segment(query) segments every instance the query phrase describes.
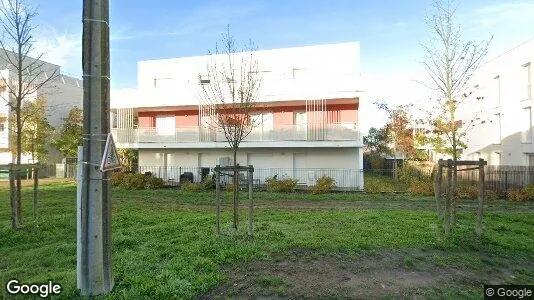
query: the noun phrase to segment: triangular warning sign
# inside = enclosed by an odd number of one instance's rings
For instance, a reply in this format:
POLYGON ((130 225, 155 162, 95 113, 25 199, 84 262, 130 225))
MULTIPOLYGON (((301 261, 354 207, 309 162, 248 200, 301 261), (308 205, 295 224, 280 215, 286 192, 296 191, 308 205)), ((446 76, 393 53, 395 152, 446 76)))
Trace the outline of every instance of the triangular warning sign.
POLYGON ((114 143, 113 138, 111 133, 108 133, 106 143, 103 154, 101 165, 101 171, 103 172, 119 168, 121 167, 120 162, 120 161, 117 150, 114 143))

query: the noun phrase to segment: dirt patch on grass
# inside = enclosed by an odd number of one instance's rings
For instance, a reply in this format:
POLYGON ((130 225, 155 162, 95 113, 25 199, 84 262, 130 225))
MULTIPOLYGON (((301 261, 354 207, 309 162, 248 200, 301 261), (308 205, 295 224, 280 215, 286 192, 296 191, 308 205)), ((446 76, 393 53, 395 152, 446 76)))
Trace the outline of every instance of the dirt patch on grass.
POLYGON ((433 261, 433 257, 446 256, 446 253, 437 250, 379 251, 367 251, 363 253, 349 255, 343 254, 327 255, 305 250, 294 250, 288 256, 253 262, 248 264, 235 264, 225 269, 225 273, 228 279, 226 283, 201 296, 201 299, 224 298, 229 296, 240 298, 349 298, 356 299, 379 298, 389 296, 415 298, 429 296, 439 296, 443 291, 458 290, 481 289, 484 283, 499 283, 511 276, 512 270, 508 268, 495 269, 488 273, 487 270, 469 270, 461 267, 439 266, 433 261))

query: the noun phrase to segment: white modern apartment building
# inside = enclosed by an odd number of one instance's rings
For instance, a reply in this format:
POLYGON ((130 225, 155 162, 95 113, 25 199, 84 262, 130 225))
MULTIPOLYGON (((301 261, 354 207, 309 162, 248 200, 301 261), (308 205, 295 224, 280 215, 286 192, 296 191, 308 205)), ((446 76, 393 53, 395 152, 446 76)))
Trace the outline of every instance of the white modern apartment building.
MULTIPOLYGON (((54 78, 48 82, 32 95, 28 95, 25 99, 30 100, 34 100, 41 96, 45 97, 47 101, 46 113, 49 123, 56 128, 60 128, 63 122, 63 118, 67 116, 70 109, 75 106, 81 107, 83 98, 83 88, 81 80, 61 74, 60 66, 42 61, 42 67, 42 71, 40 75, 44 77, 54 76, 54 78)), ((0 164, 7 164, 12 162, 12 154, 10 150, 9 131, 9 121, 10 109, 6 101, 10 96, 4 80, 8 82, 16 76, 10 69, 4 57, 4 52, 0 50, 0 69, 2 82, 0 84, 0 164)), ((58 162, 62 158, 59 152, 50 147, 46 162, 58 162)), ((22 159, 22 163, 32 163, 30 154, 23 154, 22 159)))
MULTIPOLYGON (((271 176, 297 178, 301 184, 313 185, 318 177, 325 174, 334 177, 338 187, 352 189, 363 189, 362 162, 363 143, 358 124, 358 117, 362 85, 360 73, 360 51, 359 42, 255 51, 252 56, 257 60, 262 79, 261 88, 256 102, 258 106, 252 117, 261 123, 240 145, 237 161, 240 165, 253 165, 257 171, 255 176, 260 182, 271 176)), ((187 57, 144 61, 138 62, 138 88, 112 93, 112 131, 118 147, 139 150, 139 170, 150 170, 167 180, 178 180, 177 170, 211 168, 220 163, 230 163, 231 151, 220 129, 205 127, 206 110, 201 101, 201 84, 211 84, 204 79, 209 62, 221 58, 216 56, 187 57)), ((200 180, 201 172, 193 172, 196 180, 200 180)))
POLYGON ((533 121, 534 95, 533 81, 534 73, 534 38, 533 38, 490 60, 480 67, 473 79, 474 96, 484 98, 479 101, 473 101, 465 112, 466 119, 478 118, 484 123, 476 125, 467 135, 468 148, 464 151, 464 159, 473 159, 484 158, 492 165, 513 165, 534 166, 533 121))

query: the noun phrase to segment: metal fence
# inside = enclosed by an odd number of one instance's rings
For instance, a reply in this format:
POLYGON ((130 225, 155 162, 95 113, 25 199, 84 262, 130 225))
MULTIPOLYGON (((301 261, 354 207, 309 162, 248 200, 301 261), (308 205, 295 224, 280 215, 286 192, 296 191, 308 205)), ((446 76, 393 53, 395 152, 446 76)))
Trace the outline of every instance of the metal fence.
MULTIPOLYGON (((264 186, 267 179, 274 177, 278 179, 297 179, 297 186, 300 188, 307 188, 315 185, 317 180, 323 176, 328 176, 334 179, 337 190, 362 190, 362 170, 350 169, 305 168, 254 168, 253 180, 254 186, 264 186)), ((213 174, 213 168, 181 167, 139 166, 138 171, 142 173, 150 172, 154 176, 164 179, 170 185, 177 185, 182 182, 191 178, 193 182, 200 182, 208 175, 213 174)), ((222 182, 230 182, 233 175, 230 171, 221 178, 222 182)), ((247 173, 242 173, 239 180, 246 180, 247 173)))

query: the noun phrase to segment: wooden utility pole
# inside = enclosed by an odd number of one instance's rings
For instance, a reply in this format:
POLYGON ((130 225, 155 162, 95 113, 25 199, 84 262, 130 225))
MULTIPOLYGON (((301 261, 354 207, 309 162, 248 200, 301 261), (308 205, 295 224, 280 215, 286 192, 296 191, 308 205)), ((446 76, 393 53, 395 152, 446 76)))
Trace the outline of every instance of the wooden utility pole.
POLYGON ((83 0, 83 51, 82 58, 84 86, 83 103, 83 151, 80 164, 83 168, 78 184, 81 185, 78 203, 78 234, 77 245, 78 249, 77 276, 77 285, 83 296, 108 293, 112 289, 114 284, 112 275, 111 256, 111 192, 108 174, 99 169, 102 158, 107 135, 109 131, 109 97, 110 93, 109 62, 109 0, 83 0))

